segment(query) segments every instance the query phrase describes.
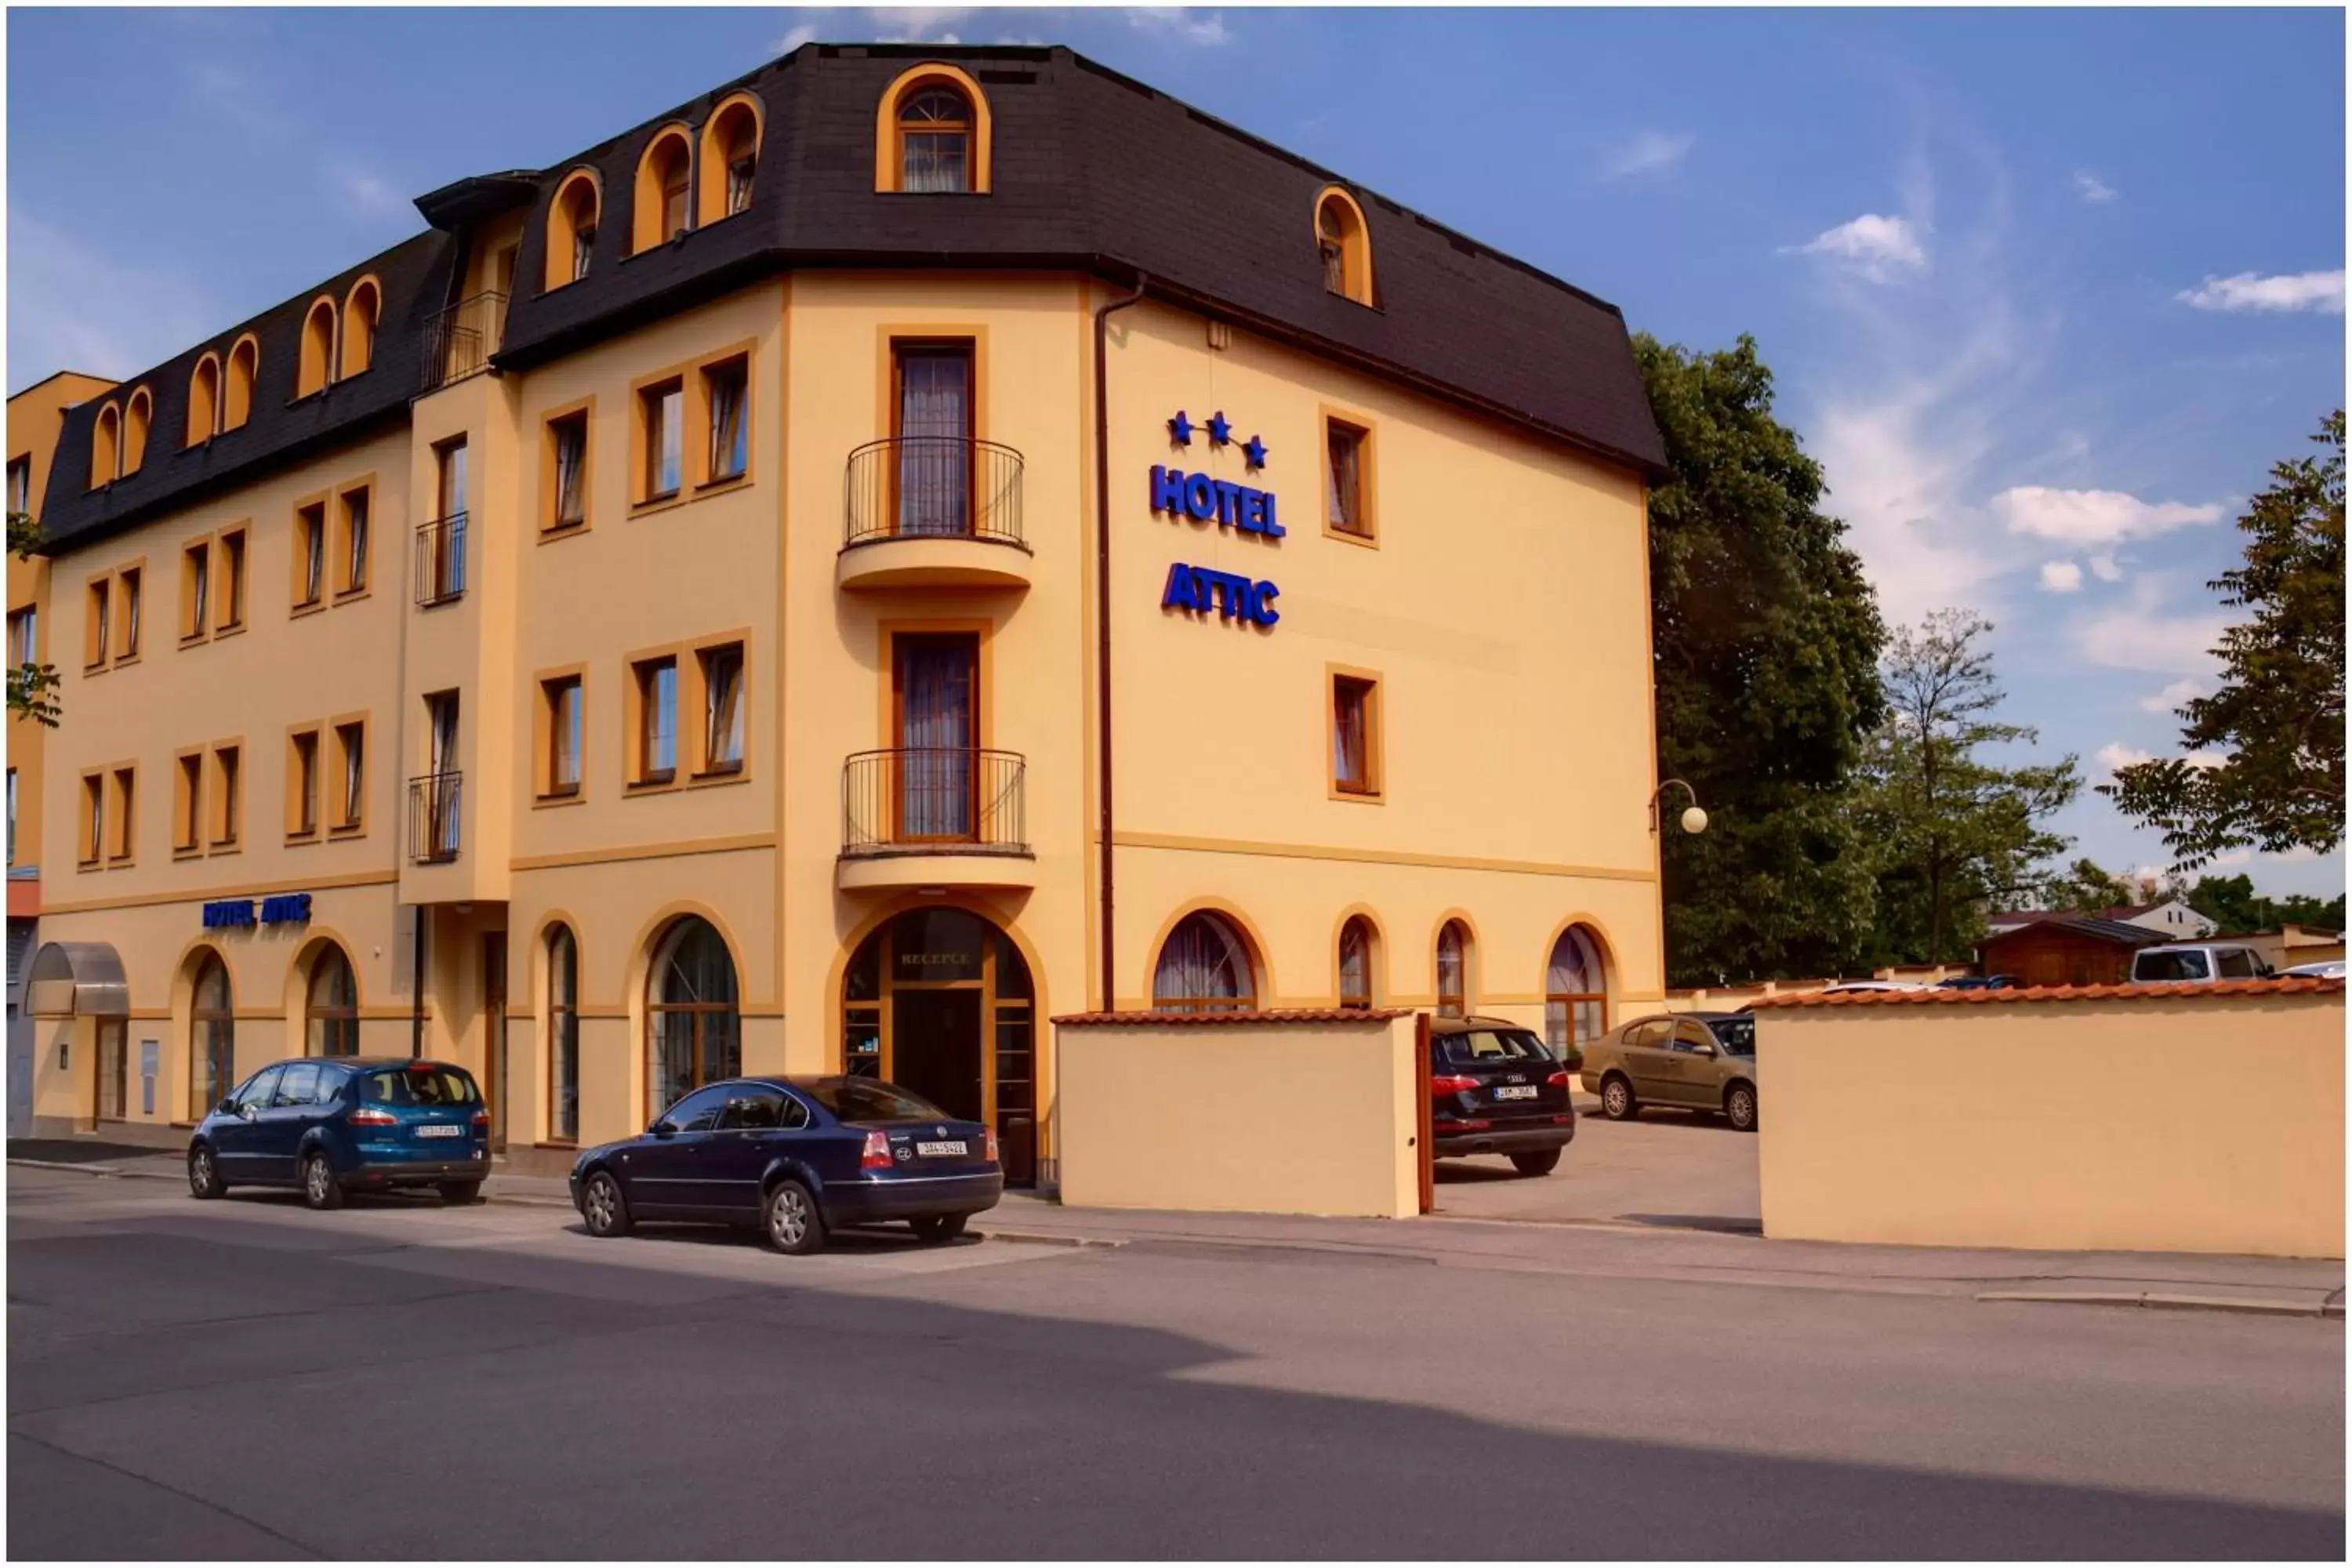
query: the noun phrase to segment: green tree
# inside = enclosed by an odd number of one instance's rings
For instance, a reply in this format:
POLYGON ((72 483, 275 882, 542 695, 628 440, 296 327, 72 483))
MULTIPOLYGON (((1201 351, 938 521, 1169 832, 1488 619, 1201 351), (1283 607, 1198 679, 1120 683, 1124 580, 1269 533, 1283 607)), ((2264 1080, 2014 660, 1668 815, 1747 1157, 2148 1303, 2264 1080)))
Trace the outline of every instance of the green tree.
POLYGON ((2046 882, 2038 897, 2043 908, 2074 913, 2085 913, 2140 901, 2138 886, 2126 876, 2108 871, 2087 858, 2079 858, 2046 882))
POLYGON ((2202 876, 2187 890, 2186 899, 2193 909, 2217 921, 2222 930, 2235 931, 2272 930, 2287 923, 2334 931, 2343 930, 2346 900, 2342 894, 2328 901, 2301 894, 2274 899, 2256 893, 2251 876, 2242 873, 2231 877, 2202 876))
MULTIPOLYGON (((59 679, 53 665, 27 660, 9 664, 7 691, 10 718, 27 717, 45 726, 55 727, 62 712, 56 698, 59 679)), ((40 535, 32 517, 26 512, 7 513, 8 549, 17 559, 29 559, 37 553, 40 535)))
POLYGON ((1886 717, 1871 739, 1864 768, 1871 785, 1862 819, 1881 848, 1874 957, 1885 962, 1946 962, 1966 952, 1981 933, 1985 909, 2010 906, 2049 883, 2042 863, 2067 846, 2038 825, 2074 798, 2080 784, 2074 754, 2053 763, 2001 767, 1979 754, 1987 747, 2038 742, 2038 731, 1995 717, 2004 697, 1983 641, 1993 626, 1969 611, 1948 609, 1931 613, 1919 627, 1896 630, 1885 658, 1886 717))
POLYGON ((2247 536, 2242 564, 2211 583, 2226 605, 2251 611, 2251 619, 2228 628, 2217 650, 2226 672, 2220 690, 2180 708, 2185 751, 2221 751, 2219 766, 2196 766, 2179 756, 2120 769, 2112 785, 2101 785, 2124 813, 2158 828, 2179 865, 2190 868, 2234 847, 2334 849, 2340 841, 2345 816, 2345 412, 2338 408, 2313 438, 2324 456, 2281 462, 2237 526, 2247 536))
POLYGON ((1634 346, 1673 472, 1648 503, 1660 775, 1688 781, 1712 819, 1704 836, 1681 834, 1671 801, 1664 815, 1664 913, 1669 977, 1675 984, 1840 971, 1860 952, 1872 921, 1871 862, 1853 827, 1850 800, 1863 741, 1881 717, 1875 663, 1885 629, 1842 522, 1821 510, 1824 477, 1790 429, 1772 418, 1773 380, 1748 336, 1729 350, 1696 353, 1639 334, 1634 346))

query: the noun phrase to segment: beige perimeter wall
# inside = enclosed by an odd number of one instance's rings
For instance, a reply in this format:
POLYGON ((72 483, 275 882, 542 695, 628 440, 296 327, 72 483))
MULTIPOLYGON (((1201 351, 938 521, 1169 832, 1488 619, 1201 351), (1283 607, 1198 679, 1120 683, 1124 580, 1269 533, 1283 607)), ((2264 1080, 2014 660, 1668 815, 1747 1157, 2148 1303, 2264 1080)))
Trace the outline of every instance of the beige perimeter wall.
POLYGON ((1768 1237, 2054 1249, 2168 1250, 2336 1258, 2345 1255, 2345 1009, 2342 991, 2316 994, 1769 1008, 1758 1011, 1762 1215, 1768 1237))
POLYGON ((1409 1016, 1364 1022, 1058 1026, 1063 1202, 1089 1206, 1404 1217, 1418 1213, 1413 1019, 1409 1016), (1265 1092, 1278 1085, 1314 1086, 1310 1095, 1265 1092))

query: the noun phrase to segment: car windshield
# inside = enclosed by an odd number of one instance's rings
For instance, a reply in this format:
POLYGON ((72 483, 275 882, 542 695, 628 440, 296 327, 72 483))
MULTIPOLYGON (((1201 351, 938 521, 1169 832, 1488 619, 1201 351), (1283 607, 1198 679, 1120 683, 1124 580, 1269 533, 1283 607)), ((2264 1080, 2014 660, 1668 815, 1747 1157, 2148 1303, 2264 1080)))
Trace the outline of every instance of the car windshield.
POLYGON ((471 1078, 460 1070, 446 1067, 427 1066, 373 1070, 358 1075, 362 1102, 409 1107, 466 1106, 479 1103, 479 1094, 471 1078))
POLYGON ((1727 1053, 1741 1057, 1753 1057, 1755 1053, 1755 1020, 1749 1016, 1710 1020, 1707 1026, 1727 1053))
POLYGON ((1539 1037, 1524 1029, 1475 1028, 1437 1036, 1441 1059, 1449 1065, 1469 1065, 1519 1060, 1549 1060, 1549 1052, 1539 1037))
POLYGON ((2143 981, 2180 981, 2203 980, 2210 977, 2205 953, 2194 951, 2144 952, 2137 956, 2134 978, 2143 981))
POLYGON ((804 1088, 804 1091, 842 1121, 851 1122, 947 1119, 943 1110, 896 1086, 877 1080, 854 1078, 830 1079, 804 1088))

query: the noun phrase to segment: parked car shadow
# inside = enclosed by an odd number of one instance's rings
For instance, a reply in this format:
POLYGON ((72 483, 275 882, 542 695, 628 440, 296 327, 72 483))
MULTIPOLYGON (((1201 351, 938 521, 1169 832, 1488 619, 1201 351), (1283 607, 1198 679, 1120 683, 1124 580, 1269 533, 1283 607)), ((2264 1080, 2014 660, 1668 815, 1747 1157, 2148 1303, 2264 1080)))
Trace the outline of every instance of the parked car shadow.
MULTIPOLYGON (((829 1232, 824 1252, 827 1256, 883 1256, 980 1246, 986 1237, 974 1231, 945 1242, 924 1242, 903 1226, 871 1228, 837 1228, 829 1232)), ((644 1221, 636 1223, 625 1239, 639 1239, 681 1245, 761 1248, 765 1246, 756 1226, 729 1226, 680 1222, 644 1221)), ((585 1223, 575 1218, 562 1227, 574 1235, 588 1236, 585 1223)))

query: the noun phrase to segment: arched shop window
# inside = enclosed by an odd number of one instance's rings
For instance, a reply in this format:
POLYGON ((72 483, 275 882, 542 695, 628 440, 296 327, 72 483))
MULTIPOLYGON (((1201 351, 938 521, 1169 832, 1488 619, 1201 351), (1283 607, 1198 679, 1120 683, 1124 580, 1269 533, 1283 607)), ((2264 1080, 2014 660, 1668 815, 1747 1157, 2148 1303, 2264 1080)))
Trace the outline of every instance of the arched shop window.
POLYGON ((1203 910, 1186 916, 1170 933, 1160 949, 1154 973, 1153 1006, 1158 1010, 1192 1012, 1251 1011, 1257 1007, 1255 972, 1248 946, 1234 926, 1223 916, 1203 910))
POLYGON ((650 1110, 659 1112, 698 1086, 738 1075, 740 1058, 739 997, 736 970, 725 941, 709 921, 689 915, 672 923, 656 943, 648 983, 647 1006, 650 1110))
POLYGON ((1556 942, 1547 966, 1546 1039, 1556 1054, 1564 1054, 1570 1046, 1583 1049, 1607 1029, 1606 973, 1597 940, 1588 929, 1579 924, 1563 931, 1556 942))
POLYGON ((229 976, 219 953, 206 948, 200 956, 192 991, 190 1034, 189 1121, 201 1121, 224 1097, 234 1081, 234 1005, 229 976))
POLYGON ((359 1050, 359 1012, 356 982, 351 961, 340 946, 329 942, 313 962, 307 989, 305 1053, 316 1057, 356 1057, 359 1050))
POLYGON ((1441 1017, 1465 1017, 1468 1011, 1468 977, 1471 941, 1466 926, 1459 920, 1448 920, 1439 933, 1435 953, 1437 1011, 1441 1017))
POLYGON ((1360 915, 1350 917, 1342 927, 1338 948, 1339 991, 1339 1005, 1344 1008, 1369 1009, 1373 1004, 1372 973, 1376 937, 1370 921, 1360 915))

